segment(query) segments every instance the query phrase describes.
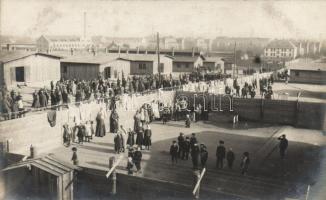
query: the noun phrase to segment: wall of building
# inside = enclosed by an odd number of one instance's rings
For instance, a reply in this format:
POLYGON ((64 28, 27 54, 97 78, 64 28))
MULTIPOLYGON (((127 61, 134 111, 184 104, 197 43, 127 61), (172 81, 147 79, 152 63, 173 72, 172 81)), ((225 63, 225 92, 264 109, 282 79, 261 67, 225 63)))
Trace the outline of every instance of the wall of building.
POLYGON ((190 73, 194 71, 194 63, 192 62, 173 62, 173 68, 172 72, 190 73), (188 64, 188 68, 187 66, 188 64))
MULTIPOLYGON (((235 98, 233 99, 232 110, 239 114, 240 121, 241 120, 258 121, 266 123, 291 125, 299 127, 314 129, 318 129, 325 130, 326 126, 326 103, 299 102, 298 105, 296 101, 274 100, 249 99, 235 98)), ((205 100, 205 108, 210 111, 212 108, 220 110, 220 106, 224 112, 230 111, 230 101, 228 97, 223 97, 221 100, 221 107, 219 104, 219 96, 216 96, 215 101, 215 106, 212 106, 214 101, 213 95, 201 94, 197 94, 196 97, 194 92, 177 92, 177 97, 182 95, 188 97, 188 105, 191 105, 201 103, 203 106, 205 100)))
POLYGON ((300 83, 317 84, 326 84, 326 71, 318 71, 300 70, 296 70, 292 69, 294 70, 290 70, 290 82, 296 83, 300 83))
MULTIPOLYGON (((173 63, 172 65, 173 60, 170 58, 164 56, 160 56, 160 64, 161 62, 164 66, 163 72, 162 70, 161 73, 164 74, 168 74, 172 73, 172 67, 173 63)), ((155 59, 153 65, 154 65, 153 69, 153 73, 155 74, 159 73, 158 68, 158 64, 157 59, 155 59)))
POLYGON ((149 61, 131 61, 131 65, 130 74, 133 75, 140 75, 153 74, 153 62, 149 61), (144 65, 147 67, 144 69, 140 69, 140 65, 144 65))
POLYGON ((98 78, 99 72, 99 66, 98 64, 78 63, 66 63, 62 62, 61 65, 61 76, 66 79, 72 79, 91 80, 97 78, 98 78))
POLYGON ((106 67, 110 67, 111 71, 111 77, 109 78, 116 79, 119 77, 120 81, 122 78, 122 73, 124 73, 125 78, 130 75, 131 67, 131 63, 130 61, 120 60, 115 60, 113 61, 105 64, 101 64, 100 67, 99 71, 103 74, 106 67), (115 76, 116 75, 118 76, 115 76))
POLYGON ((53 80, 60 80, 60 60, 58 59, 45 56, 37 55, 32 55, 27 57, 12 61, 4 64, 4 74, 5 82, 7 86, 16 85, 16 77, 15 70, 11 70, 11 68, 20 67, 24 67, 25 73, 25 83, 34 83, 38 82, 38 83, 42 82, 47 83, 53 80))

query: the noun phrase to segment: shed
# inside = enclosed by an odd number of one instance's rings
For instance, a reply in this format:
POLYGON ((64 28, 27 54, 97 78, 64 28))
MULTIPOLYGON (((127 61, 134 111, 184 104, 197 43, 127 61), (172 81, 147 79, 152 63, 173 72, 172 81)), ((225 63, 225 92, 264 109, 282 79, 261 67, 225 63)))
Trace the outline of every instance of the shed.
POLYGON ((73 188, 75 177, 74 170, 80 170, 80 168, 75 166, 68 163, 64 163, 58 160, 51 156, 44 156, 46 157, 22 161, 11 165, 2 170, 4 176, 6 191, 5 197, 9 199, 19 199, 23 198, 34 199, 48 199, 69 200, 73 200, 73 188))
POLYGON ((42 53, 33 52, 7 51, 2 51, 0 54, 0 86, 5 85, 9 87, 14 86, 21 83, 32 84, 36 84, 41 83, 41 85, 45 85, 51 81, 55 81, 60 79, 60 56, 42 53))

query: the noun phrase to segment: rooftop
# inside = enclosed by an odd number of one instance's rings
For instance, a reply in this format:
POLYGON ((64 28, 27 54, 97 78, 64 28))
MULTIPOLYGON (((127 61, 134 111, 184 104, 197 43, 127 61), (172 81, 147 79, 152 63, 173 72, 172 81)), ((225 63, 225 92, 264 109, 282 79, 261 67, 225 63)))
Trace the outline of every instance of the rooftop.
POLYGON ((191 57, 189 56, 175 56, 173 60, 175 62, 195 62, 198 58, 198 56, 191 57))
POLYGON ((40 55, 55 58, 61 58, 61 56, 59 56, 51 54, 41 53, 29 51, 0 51, 0 62, 6 63, 12 61, 23 58, 33 55, 40 55))
POLYGON ((298 59, 287 63, 287 67, 291 70, 298 70, 315 71, 326 71, 326 62, 323 60, 300 59, 298 59))
POLYGON ((292 48, 296 48, 296 47, 291 41, 287 40, 275 40, 271 41, 271 42, 267 44, 266 48, 286 48, 290 49, 292 48))

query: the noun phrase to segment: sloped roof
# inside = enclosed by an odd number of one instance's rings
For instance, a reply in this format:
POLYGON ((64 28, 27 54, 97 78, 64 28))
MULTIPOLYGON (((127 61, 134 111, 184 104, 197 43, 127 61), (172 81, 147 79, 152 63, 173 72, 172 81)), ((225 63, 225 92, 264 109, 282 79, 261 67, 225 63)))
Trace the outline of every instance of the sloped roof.
POLYGON ((192 56, 175 56, 173 60, 175 62, 195 62, 198 58, 198 56, 190 57, 192 56))
POLYGON ((292 48, 296 48, 296 47, 291 41, 287 40, 274 40, 272 41, 266 45, 266 48, 289 48, 287 49, 292 48))
POLYGON ((115 60, 119 58, 119 56, 114 54, 105 54, 107 55, 101 54, 103 55, 99 55, 93 56, 95 55, 79 56, 74 56, 63 59, 61 62, 68 63, 80 63, 97 64, 102 64, 110 62, 115 60))
POLYGON ((295 70, 310 71, 326 71, 326 63, 320 62, 309 62, 307 63, 303 62, 300 62, 296 63, 292 63, 287 67, 291 70, 295 70))
POLYGON ((19 162, 11 165, 1 170, 4 172, 19 168, 31 166, 41 169, 47 172, 56 176, 59 176, 70 172, 73 170, 81 170, 81 168, 59 160, 51 156, 45 156, 45 157, 33 159, 28 160, 19 162))
POLYGON ((0 51, 0 62, 6 63, 12 61, 23 58, 33 55, 38 55, 45 56, 49 57, 56 58, 60 59, 62 57, 60 56, 49 54, 36 52, 26 51, 0 51))
POLYGON ((208 57, 202 56, 202 57, 205 63, 206 62, 215 62, 222 61, 222 58, 220 57, 208 57))
POLYGON ((70 36, 72 35, 64 36, 48 35, 44 35, 45 38, 51 41, 80 41, 81 39, 81 37, 77 36, 70 36))

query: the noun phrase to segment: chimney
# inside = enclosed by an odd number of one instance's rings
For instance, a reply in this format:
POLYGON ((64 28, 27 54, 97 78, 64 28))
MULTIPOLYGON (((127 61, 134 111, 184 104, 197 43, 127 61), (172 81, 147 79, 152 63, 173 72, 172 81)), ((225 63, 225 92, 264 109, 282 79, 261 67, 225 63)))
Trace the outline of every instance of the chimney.
POLYGON ((71 49, 71 53, 72 57, 74 55, 74 51, 72 47, 71 49))
POLYGON ((195 55, 195 50, 193 46, 192 48, 192 57, 196 56, 195 55))
POLYGON ((146 54, 148 54, 148 50, 146 48, 145 53, 146 54))
POLYGON ((175 51, 173 46, 172 49, 172 56, 175 56, 175 51))
POLYGON ((119 45, 118 47, 118 54, 120 58, 120 56, 121 50, 119 45))
POLYGON ((129 49, 130 48, 126 49, 126 54, 129 54, 129 49))
POLYGON ((7 44, 7 51, 10 51, 10 44, 7 44))
POLYGON ((137 47, 137 54, 139 54, 140 49, 141 48, 137 47))
POLYGON ((105 54, 108 54, 109 52, 107 46, 105 49, 105 54))

